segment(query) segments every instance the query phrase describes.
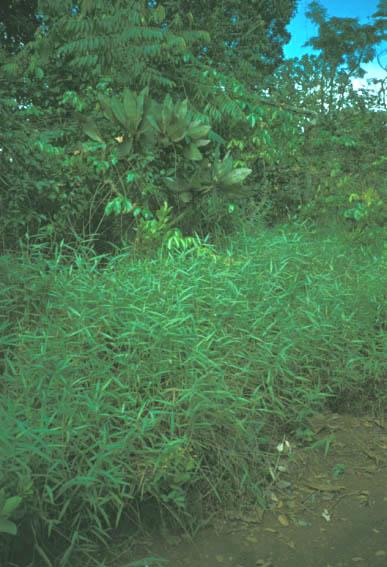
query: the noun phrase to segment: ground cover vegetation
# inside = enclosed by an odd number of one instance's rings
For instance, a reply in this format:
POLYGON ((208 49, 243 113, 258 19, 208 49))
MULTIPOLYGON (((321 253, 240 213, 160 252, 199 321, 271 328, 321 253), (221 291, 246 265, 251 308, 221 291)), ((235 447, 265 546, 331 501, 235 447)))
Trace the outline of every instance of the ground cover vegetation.
POLYGON ((376 79, 370 88, 354 89, 352 79, 364 76, 363 65, 374 58, 385 35, 385 2, 365 25, 354 18, 330 18, 316 1, 308 9, 318 33, 311 41, 315 54, 284 62, 282 48, 288 37, 286 27, 297 6, 294 0, 243 2, 139 1, 8 1, 0 11, 0 370, 1 374, 0 515, 0 561, 10 565, 68 565, 80 560, 98 565, 98 545, 111 546, 111 537, 126 524, 131 545, 141 530, 176 526, 193 535, 224 501, 257 499, 265 506, 265 483, 271 474, 267 456, 281 431, 313 446, 314 439, 304 420, 320 408, 384 413, 386 401, 385 332, 386 215, 385 154, 385 81, 376 79))

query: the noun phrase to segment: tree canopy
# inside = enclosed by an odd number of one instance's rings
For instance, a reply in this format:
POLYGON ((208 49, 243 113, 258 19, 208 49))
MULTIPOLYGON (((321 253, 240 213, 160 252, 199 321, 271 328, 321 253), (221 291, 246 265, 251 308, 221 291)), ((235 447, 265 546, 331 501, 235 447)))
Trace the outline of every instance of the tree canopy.
MULTIPOLYGON (((286 27, 296 9, 295 0, 241 2, 236 0, 210 1, 103 0, 16 2, 2 4, 0 19, 2 27, 0 59, 0 110, 3 127, 0 137, 2 171, 0 196, 4 218, 3 241, 15 241, 27 232, 43 231, 53 239, 68 234, 99 234, 99 240, 116 239, 149 226, 166 202, 170 221, 185 231, 209 231, 215 222, 232 223, 224 212, 234 199, 243 207, 252 202, 265 202, 272 218, 312 206, 311 183, 323 176, 328 165, 315 156, 326 150, 330 160, 341 162, 333 169, 345 178, 347 167, 352 168, 352 179, 360 180, 367 166, 377 176, 382 163, 373 150, 381 131, 384 83, 378 83, 379 90, 361 92, 353 88, 352 77, 364 75, 363 65, 374 58, 385 35, 385 2, 381 2, 371 22, 362 25, 356 18, 329 17, 319 2, 311 2, 307 16, 317 25, 317 35, 308 42, 318 54, 284 62, 282 49, 290 37, 286 27), (354 150, 364 152, 364 162, 353 163, 354 150), (364 133, 354 125, 360 121, 368 125, 364 133), (333 147, 340 148, 339 153, 329 154, 333 147)), ((344 206, 339 198, 336 207, 344 206)))

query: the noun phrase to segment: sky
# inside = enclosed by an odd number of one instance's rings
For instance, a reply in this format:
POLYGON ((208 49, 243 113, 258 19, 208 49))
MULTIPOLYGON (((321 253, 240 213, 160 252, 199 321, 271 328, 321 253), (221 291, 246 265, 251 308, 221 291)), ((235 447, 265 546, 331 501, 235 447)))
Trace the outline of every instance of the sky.
MULTIPOLYGON (((310 47, 303 48, 302 46, 307 40, 316 35, 317 29, 304 15, 310 0, 299 0, 297 14, 293 19, 287 29, 291 33, 292 37, 289 43, 284 49, 286 58, 299 57, 311 51, 310 47)), ((352 17, 359 18, 361 23, 367 23, 368 19, 377 11, 378 0, 320 0, 320 3, 327 9, 328 17, 352 17)), ((385 77, 386 73, 382 70, 377 61, 368 64, 364 67, 367 71, 367 76, 380 78, 385 77)), ((387 53, 385 53, 382 60, 383 64, 386 66, 387 53)), ((380 46, 377 50, 381 50, 380 46)), ((386 44, 383 48, 386 49, 386 44)))

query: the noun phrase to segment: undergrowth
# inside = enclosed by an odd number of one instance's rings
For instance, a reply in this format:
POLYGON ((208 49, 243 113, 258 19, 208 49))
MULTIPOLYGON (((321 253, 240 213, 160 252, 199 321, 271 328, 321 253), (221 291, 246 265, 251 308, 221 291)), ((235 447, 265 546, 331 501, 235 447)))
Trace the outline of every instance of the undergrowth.
POLYGON ((20 257, 1 257, 1 402, 0 485, 8 498, 19 496, 22 502, 11 516, 0 519, 19 525, 17 537, 3 536, 0 551, 7 565, 28 565, 32 556, 38 565, 68 565, 81 556, 92 564, 98 544, 109 545, 111 534, 125 522, 132 542, 140 530, 175 525, 192 534, 224 502, 258 499, 264 504, 269 454, 282 432, 300 433, 311 413, 325 409, 384 412, 386 404, 385 329, 386 254, 382 247, 372 252, 358 244, 349 244, 334 231, 323 234, 307 224, 247 231, 215 245, 207 255, 164 250, 157 257, 144 259, 133 257, 129 249, 113 257, 96 257, 63 247, 58 249, 54 259, 46 260, 39 246, 20 257))

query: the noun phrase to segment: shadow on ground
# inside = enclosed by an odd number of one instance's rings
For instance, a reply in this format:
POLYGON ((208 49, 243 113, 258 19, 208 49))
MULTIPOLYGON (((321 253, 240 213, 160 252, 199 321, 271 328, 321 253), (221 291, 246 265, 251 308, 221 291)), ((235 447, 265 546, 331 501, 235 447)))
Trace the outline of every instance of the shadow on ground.
POLYGON ((193 543, 172 535, 166 539, 144 541, 136 554, 137 560, 123 551, 119 558, 115 557, 108 565, 118 567, 167 565, 173 567, 344 567, 356 565, 367 567, 387 567, 387 426, 382 419, 331 414, 314 416, 310 424, 317 440, 317 447, 312 450, 290 446, 290 452, 283 456, 269 494, 270 510, 251 507, 241 510, 227 510, 207 528, 199 533, 193 543))

